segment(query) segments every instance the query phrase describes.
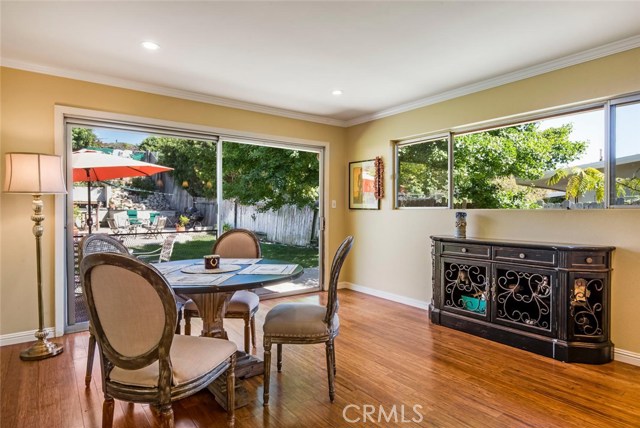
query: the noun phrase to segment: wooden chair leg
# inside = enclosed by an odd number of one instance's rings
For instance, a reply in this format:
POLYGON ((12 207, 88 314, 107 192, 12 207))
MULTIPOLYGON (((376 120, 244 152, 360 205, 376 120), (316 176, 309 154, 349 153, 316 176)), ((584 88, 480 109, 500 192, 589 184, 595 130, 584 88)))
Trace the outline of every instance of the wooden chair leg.
POLYGON ((159 413, 160 421, 160 426, 163 428, 175 428, 174 415, 171 404, 170 402, 168 405, 162 405, 160 409, 160 415, 159 413))
POLYGON ((264 372, 263 401, 263 405, 266 406, 268 405, 269 397, 270 377, 271 355, 271 341, 265 337, 264 342, 264 372))
POLYGON ((184 331, 187 336, 191 335, 191 315, 190 311, 186 310, 185 309, 184 314, 185 326, 184 331))
POLYGON ((256 348, 256 334, 255 319, 255 315, 252 315, 250 319, 251 339, 252 344, 253 348, 256 348))
POLYGON ((250 338, 250 315, 248 314, 244 316, 244 350, 246 354, 250 353, 250 342, 249 344, 250 338))
POLYGON ((88 388, 90 385, 92 377, 92 369, 94 360, 96 344, 96 340, 94 335, 90 334, 89 338, 88 351, 86 371, 85 380, 85 386, 88 388))
POLYGON ((333 349, 334 345, 332 339, 326 342, 326 351, 327 369, 329 389, 329 397, 331 402, 333 402, 335 397, 334 380, 334 364, 333 359, 334 351, 333 349))
POLYGON ((277 344, 277 371, 280 372, 282 371, 282 344, 277 344))
POLYGON ((110 428, 113 426, 114 408, 114 398, 105 396, 105 399, 103 404, 102 423, 102 428, 110 428))
POLYGON ((181 332, 181 323, 183 316, 183 312, 182 310, 178 310, 177 317, 177 322, 176 327, 175 334, 180 334, 181 332))
POLYGON ((236 356, 234 353, 230 358, 230 365, 227 371, 227 376, 226 380, 227 384, 227 405, 228 423, 228 427, 234 428, 235 424, 235 376, 236 356))
POLYGON ((333 345, 332 348, 332 357, 333 365, 334 379, 337 372, 337 366, 335 352, 335 345, 333 345))

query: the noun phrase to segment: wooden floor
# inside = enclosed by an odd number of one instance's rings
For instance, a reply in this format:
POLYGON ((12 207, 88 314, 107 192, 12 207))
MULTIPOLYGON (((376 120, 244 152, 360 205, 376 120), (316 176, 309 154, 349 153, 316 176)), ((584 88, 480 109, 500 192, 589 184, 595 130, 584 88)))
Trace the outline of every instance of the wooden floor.
MULTIPOLYGON (((425 311, 350 291, 340 291, 340 336, 336 339, 337 374, 335 403, 329 403, 323 345, 284 346, 284 371, 277 375, 272 368, 271 400, 268 409, 262 406, 262 377, 256 377, 247 382, 252 403, 236 412, 238 427, 524 427, 640 427, 640 368, 617 362, 599 366, 562 363, 442 327, 430 325, 425 311)), ((83 386, 88 336, 86 332, 61 337, 66 350, 59 356, 38 362, 21 362, 18 354, 25 344, 0 347, 1 427, 61 427, 100 427, 102 398, 98 361, 94 366, 94 380, 89 390, 83 386)), ((207 390, 174 404, 176 427, 225 427, 226 415, 207 390)), ((117 402, 114 427, 154 427, 154 414, 148 406, 117 402)), ((269 308, 283 301, 324 302, 324 293, 263 301, 256 321, 259 327, 269 308)), ((241 344, 242 320, 228 320, 227 325, 232 339, 241 344)), ((260 345, 255 353, 262 356, 260 345)))

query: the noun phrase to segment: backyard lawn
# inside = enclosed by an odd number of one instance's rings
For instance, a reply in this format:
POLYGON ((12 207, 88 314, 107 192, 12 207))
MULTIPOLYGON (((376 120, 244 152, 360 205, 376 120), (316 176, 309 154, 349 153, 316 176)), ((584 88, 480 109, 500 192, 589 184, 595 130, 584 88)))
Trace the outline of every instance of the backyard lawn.
MULTIPOLYGON (((261 242, 261 247, 264 258, 271 259, 281 260, 298 264, 305 268, 318 267, 318 248, 300 247, 261 242)), ((171 260, 180 260, 200 258, 205 255, 210 254, 215 240, 213 235, 194 235, 192 240, 182 243, 177 241, 174 247, 171 260)), ((137 251, 152 251, 158 248, 158 244, 154 245, 146 245, 135 250, 137 251)))

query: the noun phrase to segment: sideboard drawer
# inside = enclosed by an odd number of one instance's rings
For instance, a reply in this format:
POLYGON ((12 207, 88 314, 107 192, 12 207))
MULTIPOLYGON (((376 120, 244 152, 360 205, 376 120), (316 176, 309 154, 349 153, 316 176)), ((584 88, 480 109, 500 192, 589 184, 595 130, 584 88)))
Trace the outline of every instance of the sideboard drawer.
POLYGON ((569 258, 569 263, 570 267, 574 268, 587 269, 608 269, 608 254, 604 252, 585 251, 583 252, 574 252, 570 253, 569 258))
POLYGON ((442 245, 442 255, 463 255, 467 257, 473 257, 478 258, 489 259, 491 255, 490 246, 475 245, 471 244, 470 245, 458 243, 453 243, 444 242, 442 245))
POLYGON ((504 247, 495 246, 493 260, 502 261, 524 263, 533 265, 550 266, 557 266, 557 252, 553 250, 538 249, 532 248, 504 247))

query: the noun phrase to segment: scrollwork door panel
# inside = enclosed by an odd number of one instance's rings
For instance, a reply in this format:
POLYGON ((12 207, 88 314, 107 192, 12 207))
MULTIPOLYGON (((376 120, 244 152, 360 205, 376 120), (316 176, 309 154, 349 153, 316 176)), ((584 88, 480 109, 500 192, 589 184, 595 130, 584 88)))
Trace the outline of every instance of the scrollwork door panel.
POLYGON ((489 279, 490 268, 488 264, 476 263, 472 261, 443 258, 441 275, 443 287, 442 286, 441 307, 454 312, 459 312, 476 317, 488 319, 489 279))
POLYGON ((569 301, 567 310, 568 322, 568 339, 573 340, 597 342, 606 340, 608 336, 609 322, 605 310, 608 298, 607 275, 595 272, 571 272, 569 275, 567 296, 569 301))
POLYGON ((500 324, 549 336, 555 335, 556 329, 556 314, 554 298, 554 289, 557 285, 557 277, 555 271, 534 268, 530 269, 520 266, 499 265, 495 266, 492 281, 492 321, 500 324))

